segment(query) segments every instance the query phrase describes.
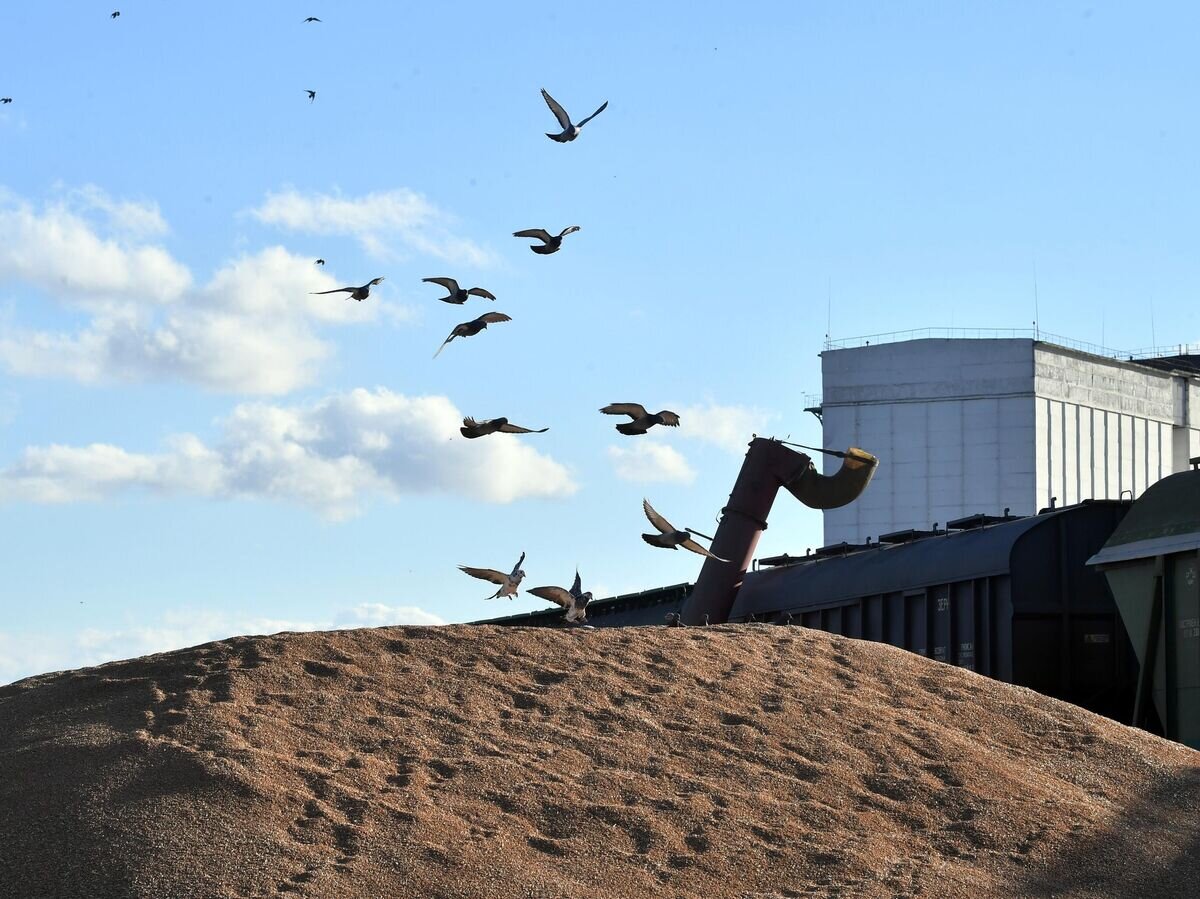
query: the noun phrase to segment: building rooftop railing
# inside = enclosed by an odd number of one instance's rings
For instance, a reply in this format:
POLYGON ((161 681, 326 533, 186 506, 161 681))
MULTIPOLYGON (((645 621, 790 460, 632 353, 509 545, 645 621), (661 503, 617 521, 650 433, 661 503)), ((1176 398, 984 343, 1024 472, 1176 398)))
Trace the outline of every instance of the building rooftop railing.
POLYGON ((1011 329, 967 328, 923 328, 838 339, 825 338, 824 350, 855 348, 875 344, 882 344, 920 339, 996 339, 1017 338, 1032 339, 1099 356, 1125 361, 1175 356, 1200 355, 1200 343, 1177 344, 1126 350, 1112 348, 1055 334, 1036 328, 1011 329))

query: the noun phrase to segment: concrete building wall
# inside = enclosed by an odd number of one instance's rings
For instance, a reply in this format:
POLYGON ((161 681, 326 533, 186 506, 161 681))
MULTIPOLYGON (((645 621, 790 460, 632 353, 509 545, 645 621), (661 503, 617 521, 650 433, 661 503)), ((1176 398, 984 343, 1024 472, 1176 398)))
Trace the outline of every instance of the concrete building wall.
POLYGON ((1124 493, 1136 497, 1161 477, 1186 467, 1187 457, 1176 453, 1172 434, 1178 425, 1186 433, 1184 408, 1188 381, 1172 374, 1041 343, 1034 345, 1034 390, 1036 398, 1038 470, 1036 505, 1040 508, 1050 505, 1052 498, 1059 504, 1072 504, 1088 498, 1117 499, 1124 493))
MULTIPOLYGON (((833 447, 860 446, 880 457, 880 466, 869 489, 854 504, 824 513, 825 542, 856 541, 906 527, 924 528, 978 511, 1032 512, 1036 489, 1034 444, 1036 423, 1033 401, 1033 342, 1028 340, 950 340, 931 339, 824 352, 823 357, 823 420, 825 445, 833 447)), ((826 459, 826 472, 835 469, 839 461, 826 459)))
MULTIPOLYGON (((897 529, 921 528, 979 512, 1030 514, 1050 505, 1141 494, 1152 482, 1187 467, 1189 457, 1200 456, 1200 381, 1028 339, 927 339, 827 351, 822 354, 824 442, 831 447, 859 446, 879 456, 881 465, 870 488, 854 504, 824 513, 825 542, 860 542, 897 529)), ((826 459, 826 472, 836 469, 838 459, 826 459)))

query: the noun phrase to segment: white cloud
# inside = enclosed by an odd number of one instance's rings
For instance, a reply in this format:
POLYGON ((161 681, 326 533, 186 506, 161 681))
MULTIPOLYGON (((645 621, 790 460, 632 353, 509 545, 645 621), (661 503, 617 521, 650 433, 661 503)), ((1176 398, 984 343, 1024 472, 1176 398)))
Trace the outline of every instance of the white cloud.
POLYGON ((438 625, 445 624, 444 620, 415 606, 390 606, 380 603, 363 603, 336 615, 333 625, 337 628, 351 628, 405 625, 438 625))
POLYGON ((709 443, 733 453, 744 454, 754 433, 764 437, 768 423, 778 416, 760 408, 709 403, 704 405, 681 406, 678 410, 680 417, 679 436, 709 443))
POLYGON ((120 232, 136 237, 147 237, 163 235, 169 232, 169 228, 156 203, 121 200, 115 200, 96 185, 87 185, 70 192, 69 196, 86 208, 100 211, 106 214, 111 227, 120 232))
POLYGON ((283 631, 307 631, 402 625, 439 625, 445 623, 442 619, 415 606, 389 606, 379 603, 363 603, 347 609, 339 609, 328 617, 304 620, 238 615, 203 609, 170 610, 149 623, 131 621, 119 627, 89 628, 61 636, 35 635, 0 632, 0 684, 44 672, 82 667, 174 650, 240 635, 271 634, 283 631))
MULTIPOLYGON (((167 304, 177 301, 192 283, 190 273, 163 248, 133 241, 123 236, 102 238, 76 205, 64 201, 46 205, 41 211, 5 192, 0 193, 0 277, 25 282, 84 306, 91 301, 148 301, 167 304)), ((95 194, 83 206, 93 206, 102 199, 116 210, 111 216, 126 223, 139 220, 144 229, 159 213, 139 204, 116 204, 92 187, 95 194)))
POLYGON ((193 285, 191 272, 164 249, 145 242, 144 236, 164 233, 168 229, 156 205, 112 199, 100 189, 90 186, 66 193, 64 199, 40 209, 0 191, 0 278, 25 284, 84 312, 89 317, 79 330, 68 332, 38 331, 0 322, 0 365, 15 374, 30 377, 63 377, 86 383, 181 379, 216 391, 277 395, 311 384, 334 348, 316 332, 319 327, 369 322, 381 318, 402 325, 413 311, 398 303, 381 304, 383 287, 361 304, 338 294, 318 296, 313 292, 350 286, 278 245, 228 261, 203 285, 193 285), (102 223, 87 216, 99 211, 102 223))
POLYGON ((55 445, 26 448, 17 464, 0 473, 0 500, 23 500, 41 503, 65 503, 100 499, 130 488, 142 488, 166 495, 182 494, 211 496, 223 494, 226 477, 223 458, 190 435, 180 435, 169 440, 171 452, 157 455, 134 454, 112 445, 96 444, 80 447, 55 445))
POLYGON ((617 476, 625 480, 643 483, 664 482, 692 483, 696 475, 684 456, 672 447, 642 438, 636 438, 640 442, 628 448, 610 445, 607 452, 614 465, 617 476))
POLYGON ((457 494, 492 503, 507 503, 524 497, 558 497, 572 495, 577 488, 565 467, 521 441, 501 436, 468 441, 457 434, 463 416, 446 397, 408 397, 380 388, 372 392, 361 388, 304 405, 242 404, 224 421, 221 439, 211 447, 192 435, 176 435, 163 453, 141 454, 110 445, 27 447, 14 465, 0 471, 0 501, 55 503, 96 500, 135 488, 157 494, 226 498, 262 498, 302 504, 333 520, 354 516, 366 499, 438 492, 457 494))
POLYGON ((0 364, 22 376, 71 378, 85 383, 178 379, 221 391, 254 394, 282 394, 311 383, 333 348, 313 331, 316 324, 349 324, 370 321, 380 314, 377 303, 346 301, 339 295, 313 296, 312 291, 344 287, 303 259, 276 245, 227 263, 204 286, 188 290, 165 310, 133 302, 111 304, 95 312, 84 329, 74 334, 10 329, 0 333, 0 364))
POLYGON ((348 235, 356 238, 368 254, 381 259, 396 258, 398 245, 449 262, 480 266, 490 264, 495 258, 492 252, 465 238, 453 234, 447 229, 453 222, 451 217, 424 198, 406 187, 353 198, 317 193, 303 194, 293 188, 268 195, 261 206, 249 212, 260 221, 290 230, 319 235, 348 235))

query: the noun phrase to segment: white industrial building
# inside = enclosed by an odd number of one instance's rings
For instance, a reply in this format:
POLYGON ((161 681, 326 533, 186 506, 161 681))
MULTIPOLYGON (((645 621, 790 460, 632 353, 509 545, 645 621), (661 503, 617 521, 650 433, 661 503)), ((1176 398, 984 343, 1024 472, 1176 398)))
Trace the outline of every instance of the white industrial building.
MULTIPOLYGON (((893 532, 924 528, 976 514, 1032 514, 1043 508, 1089 499, 1135 497, 1163 476, 1186 469, 1200 453, 1200 356, 1180 355, 1124 360, 1030 337, 910 339, 888 342, 886 337, 822 352, 823 393, 820 407, 825 447, 859 446, 880 457, 874 482, 856 502, 824 513, 825 543, 860 543, 893 532)), ((838 459, 826 459, 826 473, 838 466, 838 459)))

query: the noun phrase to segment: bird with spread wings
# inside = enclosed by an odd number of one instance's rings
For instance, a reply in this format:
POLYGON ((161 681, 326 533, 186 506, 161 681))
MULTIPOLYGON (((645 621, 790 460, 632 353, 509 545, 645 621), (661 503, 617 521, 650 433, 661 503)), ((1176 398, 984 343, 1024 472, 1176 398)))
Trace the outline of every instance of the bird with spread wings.
POLYGON ((498 432, 522 434, 531 433, 545 433, 549 428, 535 429, 529 429, 510 423, 506 417, 501 417, 480 422, 470 417, 465 417, 460 431, 465 438, 472 439, 498 432))
POLYGON ((592 114, 576 124, 572 124, 569 115, 561 105, 543 88, 541 94, 563 130, 557 134, 547 133, 546 136, 555 141, 561 143, 574 141, 579 135, 585 124, 605 110, 608 104, 607 100, 592 114))
POLYGON ((577 570, 573 585, 570 590, 555 586, 546 586, 532 588, 526 591, 531 594, 555 603, 566 610, 566 622, 583 624, 586 620, 586 607, 592 599, 592 593, 582 591, 580 574, 577 570))
POLYGON ((693 552, 721 562, 728 562, 728 560, 719 558, 692 539, 692 534, 711 541, 712 538, 688 528, 681 530, 677 529, 664 518, 644 499, 643 508, 647 518, 660 534, 642 534, 643 540, 650 545, 662 548, 678 549, 680 546, 693 552))
POLYGON ((486 289, 479 287, 474 287, 467 289, 461 288, 455 279, 446 277, 422 278, 422 282, 438 284, 450 292, 448 296, 437 298, 444 302, 461 305, 471 296, 476 296, 492 300, 496 300, 495 296, 486 289))
POLYGON ((615 426, 620 433, 628 435, 638 435, 645 434, 649 428, 657 424, 675 427, 680 425, 680 418, 678 414, 668 410, 664 410, 651 414, 643 405, 636 403, 612 403, 598 410, 604 414, 621 415, 626 415, 633 419, 631 422, 623 422, 615 426))
POLYGON ((435 353, 434 358, 456 337, 467 337, 476 335, 490 324, 511 321, 511 317, 505 314, 496 312, 488 312, 471 321, 458 324, 435 353))
POLYGON ((563 239, 566 235, 581 230, 580 226, 574 225, 566 228, 557 235, 552 235, 546 230, 541 228, 527 229, 512 233, 514 237, 534 238, 543 242, 541 245, 530 245, 531 251, 537 254, 544 255, 553 254, 560 249, 563 239))
MULTIPOLYGON (((359 301, 367 299, 370 293, 370 287, 380 284, 385 277, 377 277, 361 287, 345 287, 331 290, 316 292, 309 292, 313 295, 324 295, 342 292, 348 293, 347 299, 353 299, 359 301)), ((319 260, 320 264, 323 264, 323 260, 319 260)))
POLYGON ((506 596, 511 599, 518 591, 519 585, 526 575, 521 566, 526 555, 523 551, 520 558, 509 574, 494 569, 465 566, 459 566, 460 570, 473 577, 489 581, 500 586, 494 595, 485 598, 492 599, 506 596))

